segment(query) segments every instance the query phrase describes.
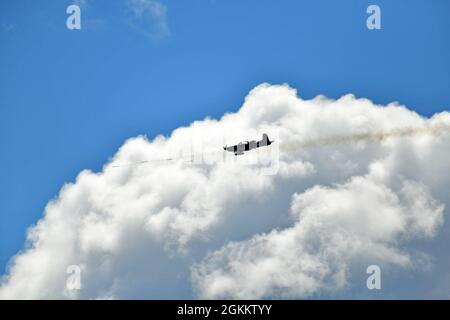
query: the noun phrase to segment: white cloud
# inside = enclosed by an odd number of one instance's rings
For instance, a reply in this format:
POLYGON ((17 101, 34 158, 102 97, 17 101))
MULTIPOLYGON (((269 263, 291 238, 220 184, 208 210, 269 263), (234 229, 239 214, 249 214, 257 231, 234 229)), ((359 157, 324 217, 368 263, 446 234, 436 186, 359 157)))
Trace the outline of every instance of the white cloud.
POLYGON ((193 278, 201 297, 210 298, 232 298, 249 299, 275 297, 279 296, 284 298, 309 296, 324 290, 332 291, 343 288, 347 285, 347 275, 355 263, 360 270, 374 261, 380 265, 391 264, 409 268, 413 263, 409 254, 397 248, 401 238, 420 235, 432 236, 442 220, 443 207, 435 202, 422 185, 405 181, 399 196, 382 184, 376 183, 365 177, 357 177, 344 184, 329 188, 317 186, 300 194, 294 194, 291 209, 294 223, 291 227, 255 236, 248 240, 229 244, 211 254, 199 265, 193 268, 193 278))
POLYGON ((136 29, 140 31, 144 34, 152 38, 158 37, 156 38, 164 37, 170 34, 167 15, 167 6, 160 1, 156 0, 129 0, 129 5, 132 15, 131 25, 136 29))
POLYGON ((444 211, 449 201, 450 175, 446 169, 450 158, 450 136, 445 130, 433 135, 433 130, 390 139, 329 139, 323 143, 300 148, 302 142, 317 138, 350 136, 361 133, 389 132, 398 127, 432 127, 450 123, 450 113, 443 112, 427 119, 399 105, 378 106, 367 100, 348 95, 336 100, 320 97, 310 100, 298 99, 295 90, 287 86, 263 84, 251 90, 239 112, 224 115, 220 120, 206 119, 175 130, 170 137, 157 136, 152 142, 141 136, 129 139, 99 174, 86 170, 80 173, 75 182, 64 185, 58 197, 47 204, 44 217, 28 232, 28 246, 14 257, 0 287, 0 298, 148 298, 233 297, 240 298, 334 296, 345 293, 352 285, 356 274, 364 272, 368 264, 378 264, 388 277, 390 270, 403 270, 416 276, 421 274, 424 265, 450 263, 443 252, 423 249, 428 244, 447 243, 449 233, 443 232, 444 211), (275 136, 280 149, 279 169, 276 175, 260 175, 263 164, 248 162, 259 154, 254 152, 238 157, 229 154, 225 159, 194 164, 184 161, 159 161, 144 165, 114 166, 148 159, 172 157, 201 149, 208 151, 245 139, 258 138, 263 131, 275 136), (67 265, 79 265, 82 269, 82 288, 78 291, 66 291, 67 265))

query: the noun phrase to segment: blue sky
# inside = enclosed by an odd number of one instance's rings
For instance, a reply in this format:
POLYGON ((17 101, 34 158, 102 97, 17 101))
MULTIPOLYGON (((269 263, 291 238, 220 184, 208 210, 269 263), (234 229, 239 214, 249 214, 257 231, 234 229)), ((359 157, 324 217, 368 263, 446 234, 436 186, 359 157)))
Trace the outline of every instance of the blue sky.
POLYGON ((219 117, 225 112, 237 110, 250 89, 262 82, 287 83, 298 89, 301 97, 309 98, 322 94, 335 98, 347 93, 369 98, 378 103, 397 101, 427 116, 450 108, 450 2, 445 0, 421 1, 349 1, 190 0, 186 1, 160 0, 167 10, 166 16, 146 15, 140 18, 134 17, 129 1, 88 0, 82 8, 82 31, 69 31, 66 27, 66 8, 73 1, 33 0, 1 1, 0 8, 0 165, 2 169, 0 183, 0 266, 2 274, 10 257, 22 248, 27 228, 41 217, 46 203, 56 196, 63 183, 72 181, 83 168, 98 170, 127 138, 140 134, 152 137, 159 133, 168 134, 175 128, 206 116, 219 117), (378 4, 382 11, 382 30, 371 31, 366 28, 366 9, 369 4, 378 4), (168 27, 166 33, 161 27, 161 23, 168 27))

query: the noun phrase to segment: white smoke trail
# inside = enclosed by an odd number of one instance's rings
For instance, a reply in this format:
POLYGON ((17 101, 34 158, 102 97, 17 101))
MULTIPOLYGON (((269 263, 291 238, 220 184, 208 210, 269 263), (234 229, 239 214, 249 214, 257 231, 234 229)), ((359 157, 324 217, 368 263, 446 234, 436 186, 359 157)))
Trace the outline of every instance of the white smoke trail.
POLYGON ((435 124, 424 127, 400 127, 385 131, 375 132, 354 133, 352 134, 336 135, 300 141, 291 141, 285 142, 280 145, 280 149, 287 151, 322 146, 342 144, 364 141, 369 142, 379 142, 390 138, 403 137, 410 137, 418 135, 437 135, 450 132, 450 124, 435 124))

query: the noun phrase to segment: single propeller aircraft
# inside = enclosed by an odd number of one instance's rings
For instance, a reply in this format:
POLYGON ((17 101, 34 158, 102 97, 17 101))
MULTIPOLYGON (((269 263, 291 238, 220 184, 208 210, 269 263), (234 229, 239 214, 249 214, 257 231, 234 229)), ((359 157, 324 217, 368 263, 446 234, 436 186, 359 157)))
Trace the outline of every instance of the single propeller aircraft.
POLYGON ((264 133, 262 136, 262 140, 258 141, 253 140, 251 141, 244 141, 232 146, 226 146, 226 145, 222 148, 226 151, 232 152, 236 155, 235 156, 239 155, 243 155, 245 151, 250 151, 250 150, 262 147, 271 145, 274 141, 270 141, 268 135, 264 133))

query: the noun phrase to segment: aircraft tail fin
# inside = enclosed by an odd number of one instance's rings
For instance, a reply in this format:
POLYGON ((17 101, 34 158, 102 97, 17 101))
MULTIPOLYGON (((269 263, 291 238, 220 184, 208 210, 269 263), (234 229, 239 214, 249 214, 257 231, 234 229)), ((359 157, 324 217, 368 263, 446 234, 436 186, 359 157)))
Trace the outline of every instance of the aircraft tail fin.
POLYGON ((263 143, 261 144, 265 145, 269 145, 273 142, 275 141, 270 141, 270 140, 267 134, 265 132, 262 136, 262 141, 263 143))

